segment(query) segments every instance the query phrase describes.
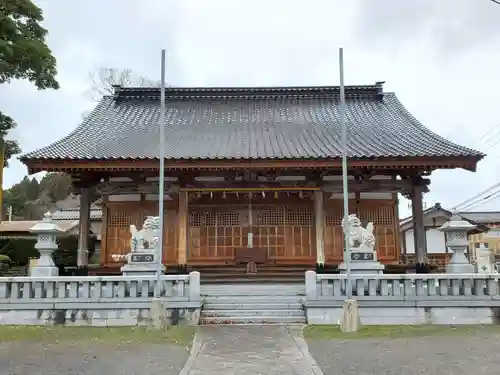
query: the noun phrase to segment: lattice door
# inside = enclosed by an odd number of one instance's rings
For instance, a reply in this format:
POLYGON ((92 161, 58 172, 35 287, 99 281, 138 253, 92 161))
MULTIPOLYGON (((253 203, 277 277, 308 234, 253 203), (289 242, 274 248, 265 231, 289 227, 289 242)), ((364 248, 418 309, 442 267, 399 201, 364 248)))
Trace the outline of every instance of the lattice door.
POLYGON ((379 260, 394 261, 398 259, 399 248, 396 243, 396 230, 398 230, 398 224, 395 215, 394 205, 393 201, 385 201, 375 202, 362 202, 359 208, 359 217, 365 226, 367 222, 373 222, 375 228, 376 244, 376 248, 379 260))
POLYGON ((267 249, 269 259, 273 259, 277 261, 301 261, 308 262, 315 257, 314 244, 314 239, 313 212, 311 207, 307 205, 302 205, 298 206, 283 206, 259 207, 254 210, 254 224, 252 230, 254 234, 254 247, 267 249))
MULTIPOLYGON (((163 225, 164 229, 163 234, 163 263, 169 265, 177 265, 177 257, 178 255, 176 230, 177 224, 177 211, 173 209, 164 208, 164 221, 163 225)), ((142 213, 143 215, 142 220, 144 221, 147 216, 158 216, 158 208, 156 204, 155 205, 145 206, 142 213)))
POLYGON ((106 206, 107 212, 106 246, 106 262, 112 262, 112 254, 126 254, 130 252, 130 225, 136 225, 139 229, 142 222, 142 213, 137 208, 132 205, 124 204, 110 204, 106 206))
MULTIPOLYGON (((285 237, 285 207, 254 207, 252 212, 253 220, 252 228, 254 247, 257 248, 264 248, 267 250, 269 259, 282 257, 286 256, 285 237)), ((249 229, 248 227, 244 233, 248 233, 249 229)))
POLYGON ((325 259, 327 263, 339 263, 343 261, 344 238, 343 230, 342 229, 343 207, 341 202, 328 202, 328 207, 325 208, 325 234, 324 243, 325 259))
MULTIPOLYGON (((146 205, 125 203, 107 204, 106 256, 106 262, 113 262, 112 254, 126 254, 130 252, 130 241, 131 237, 130 230, 130 225, 135 225, 139 230, 142 226, 147 215, 148 216, 157 215, 157 209, 151 205, 146 205)), ((164 231, 163 262, 169 264, 177 264, 176 231, 176 210, 164 210, 164 231)))
POLYGON ((216 207, 203 209, 192 209, 189 214, 188 236, 189 240, 188 261, 205 261, 216 262, 234 259, 234 249, 243 246, 243 232, 241 224, 242 220, 242 212, 238 210, 228 209, 219 212, 216 207))

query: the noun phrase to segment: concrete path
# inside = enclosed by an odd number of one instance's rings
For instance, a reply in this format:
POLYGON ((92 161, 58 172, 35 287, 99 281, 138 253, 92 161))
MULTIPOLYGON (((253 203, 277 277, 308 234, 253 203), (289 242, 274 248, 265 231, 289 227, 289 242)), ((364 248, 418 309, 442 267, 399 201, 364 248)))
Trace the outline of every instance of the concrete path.
POLYGON ((198 331, 191 357, 179 375, 264 375, 322 375, 321 371, 307 351, 307 346, 301 335, 301 327, 269 326, 202 326, 198 331))

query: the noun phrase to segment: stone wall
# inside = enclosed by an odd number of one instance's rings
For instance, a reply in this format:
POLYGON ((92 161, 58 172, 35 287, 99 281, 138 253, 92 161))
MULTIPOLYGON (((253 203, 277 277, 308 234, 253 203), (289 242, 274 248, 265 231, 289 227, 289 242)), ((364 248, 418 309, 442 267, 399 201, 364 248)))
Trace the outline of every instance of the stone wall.
POLYGON ((358 300, 361 323, 365 325, 414 325, 431 324, 442 325, 475 324, 498 324, 500 320, 500 286, 497 274, 426 274, 380 275, 352 275, 351 280, 353 287, 351 297, 346 294, 346 275, 318 275, 313 271, 307 271, 306 276, 306 293, 305 306, 307 323, 339 325, 343 315, 342 307, 344 300, 350 298, 358 300))
POLYGON ((158 286, 156 277, 124 277, 120 276, 104 277, 60 277, 40 278, 26 277, 0 278, 0 324, 9 325, 44 325, 61 324, 71 326, 130 326, 156 324, 155 320, 161 319, 164 324, 198 324, 201 307, 201 301, 199 291, 199 273, 195 272, 189 275, 163 276, 161 281, 159 295, 155 296, 155 291, 158 286), (160 302, 160 312, 155 314, 153 306, 160 302))

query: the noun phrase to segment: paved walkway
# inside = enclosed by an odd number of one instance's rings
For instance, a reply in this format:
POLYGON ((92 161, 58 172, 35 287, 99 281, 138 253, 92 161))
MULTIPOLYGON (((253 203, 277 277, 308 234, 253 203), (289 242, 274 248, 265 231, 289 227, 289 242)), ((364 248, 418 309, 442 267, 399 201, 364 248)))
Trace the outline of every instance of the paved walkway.
POLYGON ((299 327, 271 326, 202 326, 197 334, 197 338, 193 351, 193 355, 180 375, 251 375, 323 375, 313 359, 309 356, 305 342, 301 336, 299 327))

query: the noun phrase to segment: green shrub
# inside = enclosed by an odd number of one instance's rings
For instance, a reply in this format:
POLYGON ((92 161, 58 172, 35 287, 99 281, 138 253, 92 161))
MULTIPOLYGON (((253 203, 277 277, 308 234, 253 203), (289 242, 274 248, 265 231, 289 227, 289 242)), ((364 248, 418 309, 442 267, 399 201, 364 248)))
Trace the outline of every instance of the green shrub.
POLYGON ((11 262, 12 264, 10 257, 6 256, 8 255, 0 254, 0 276, 4 276, 3 275, 11 266, 11 262))

